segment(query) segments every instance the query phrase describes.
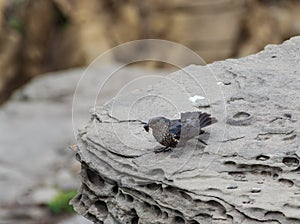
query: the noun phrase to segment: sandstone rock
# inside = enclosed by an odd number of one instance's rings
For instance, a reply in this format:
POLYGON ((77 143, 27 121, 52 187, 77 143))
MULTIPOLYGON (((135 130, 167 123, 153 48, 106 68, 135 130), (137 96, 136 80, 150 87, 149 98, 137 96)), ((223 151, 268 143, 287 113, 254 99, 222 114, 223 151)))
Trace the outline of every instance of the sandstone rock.
POLYGON ((300 36, 277 46, 267 46, 263 52, 240 59, 221 61, 205 66, 189 66, 182 72, 171 74, 168 79, 148 88, 120 96, 92 112, 92 120, 78 135, 77 158, 82 164, 81 177, 82 185, 72 203, 76 211, 95 223, 182 223, 190 224, 203 223, 300 223, 299 165, 300 157, 299 145, 300 119, 300 70, 299 63, 300 47, 300 36), (176 112, 196 110, 188 99, 195 95, 204 95, 204 90, 211 106, 203 109, 217 117, 219 121, 208 130, 209 138, 207 147, 194 143, 193 139, 185 148, 177 148, 168 153, 156 154, 153 151, 157 143, 152 136, 143 131, 142 122, 155 115, 163 115, 171 118, 178 116, 176 112), (215 75, 215 83, 208 79, 215 75), (220 82, 229 84, 215 87, 220 82))

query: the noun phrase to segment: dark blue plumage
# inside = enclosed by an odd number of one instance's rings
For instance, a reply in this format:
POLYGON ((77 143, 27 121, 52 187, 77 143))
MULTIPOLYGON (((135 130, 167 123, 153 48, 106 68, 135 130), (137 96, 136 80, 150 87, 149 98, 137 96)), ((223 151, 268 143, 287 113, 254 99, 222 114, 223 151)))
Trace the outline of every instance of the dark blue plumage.
POLYGON ((166 151, 170 148, 175 148, 179 142, 184 142, 196 136, 203 134, 205 132, 201 129, 218 121, 209 114, 200 112, 186 112, 181 114, 181 118, 179 119, 170 120, 164 117, 157 117, 150 119, 148 123, 144 127, 147 132, 151 127, 152 133, 155 139, 161 144, 166 147, 161 151, 166 151))

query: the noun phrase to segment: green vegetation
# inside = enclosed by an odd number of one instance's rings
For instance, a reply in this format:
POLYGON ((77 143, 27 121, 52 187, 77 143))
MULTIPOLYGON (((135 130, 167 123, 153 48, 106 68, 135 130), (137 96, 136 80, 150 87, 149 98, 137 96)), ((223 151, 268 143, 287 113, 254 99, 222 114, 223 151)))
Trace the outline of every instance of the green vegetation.
POLYGON ((50 201, 49 201, 47 205, 52 212, 56 214, 65 213, 74 213, 73 207, 70 204, 69 206, 69 201, 76 195, 77 191, 76 190, 73 190, 69 191, 62 191, 58 192, 56 196, 50 201))
POLYGON ((25 27, 21 19, 20 19, 16 17, 12 17, 14 18, 10 18, 8 22, 11 27, 16 30, 19 34, 23 35, 25 32, 25 27))

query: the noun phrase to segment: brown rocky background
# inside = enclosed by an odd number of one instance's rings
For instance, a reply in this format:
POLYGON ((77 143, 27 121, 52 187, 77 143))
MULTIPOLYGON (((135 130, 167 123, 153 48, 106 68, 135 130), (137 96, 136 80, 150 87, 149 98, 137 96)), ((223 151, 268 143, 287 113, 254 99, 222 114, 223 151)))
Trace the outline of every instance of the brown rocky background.
POLYGON ((204 58, 206 62, 210 62, 231 57, 240 57, 257 52, 270 43, 280 43, 284 40, 300 33, 300 2, 295 0, 200 0, 193 0, 189 1, 179 0, 172 1, 152 0, 141 1, 135 0, 90 0, 86 1, 74 0, 0 0, 0 25, 0 103, 7 99, 14 90, 32 78, 42 73, 79 66, 87 65, 99 54, 117 45, 128 41, 145 38, 157 38, 169 40, 181 43, 194 50, 204 58))

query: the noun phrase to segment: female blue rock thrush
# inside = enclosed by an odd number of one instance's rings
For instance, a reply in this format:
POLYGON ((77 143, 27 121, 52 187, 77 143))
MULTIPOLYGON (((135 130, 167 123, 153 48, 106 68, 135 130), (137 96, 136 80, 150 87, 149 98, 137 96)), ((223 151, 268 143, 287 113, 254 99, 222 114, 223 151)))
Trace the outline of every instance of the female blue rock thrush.
MULTIPOLYGON (((177 119, 171 120, 164 117, 155 117, 150 119, 147 124, 144 125, 144 129, 148 132, 150 127, 152 129, 152 133, 157 142, 166 147, 164 147, 155 151, 156 153, 160 152, 164 152, 168 151, 177 146, 179 142, 184 142, 195 137, 204 133, 205 132, 201 129, 207 126, 217 122, 216 118, 210 116, 210 114, 201 112, 186 112, 181 114, 181 119, 177 119)), ((199 138, 199 141, 206 145, 206 143, 199 138)))

